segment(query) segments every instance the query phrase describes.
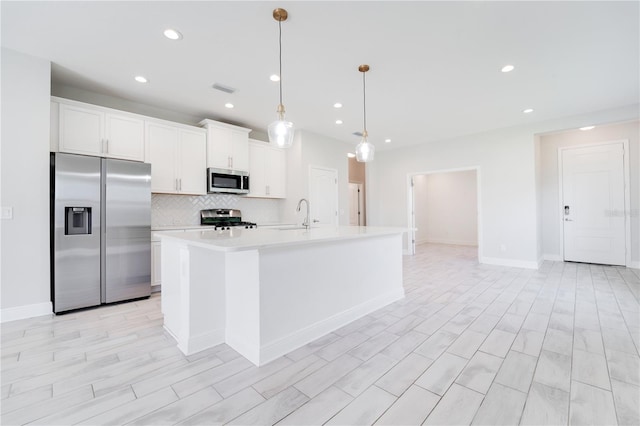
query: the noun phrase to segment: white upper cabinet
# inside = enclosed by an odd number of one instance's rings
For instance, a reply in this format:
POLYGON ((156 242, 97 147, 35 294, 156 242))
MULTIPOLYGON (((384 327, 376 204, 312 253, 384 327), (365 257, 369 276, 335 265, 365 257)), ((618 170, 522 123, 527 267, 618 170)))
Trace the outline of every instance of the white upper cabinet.
POLYGON ((202 195, 206 194, 206 133, 200 129, 194 130, 179 129, 179 154, 178 156, 180 164, 180 184, 179 189, 180 193, 198 194, 202 195))
POLYGON ((249 167, 248 150, 248 134, 252 130, 212 120, 206 119, 198 123, 202 126, 207 129, 207 167, 243 171, 248 171, 249 167))
POLYGON ((202 195, 206 194, 206 132, 202 129, 189 126, 173 125, 161 122, 155 122, 147 121, 148 162, 152 164, 152 192, 159 193, 202 195))
POLYGON ((275 148, 264 142, 256 141, 249 142, 249 158, 250 190, 249 197, 272 198, 286 198, 286 154, 284 150, 275 148))
POLYGON ((144 120, 128 116, 111 113, 105 113, 105 153, 107 157, 144 161, 144 120))
POLYGON ((60 120, 59 127, 60 134, 59 139, 59 148, 61 152, 73 153, 91 155, 101 155, 103 146, 104 136, 104 113, 96 110, 63 104, 59 107, 60 120))
POLYGON ((59 133, 58 148, 60 152, 80 154, 139 161, 144 161, 144 120, 138 116, 109 109, 71 101, 67 103, 62 100, 59 104, 59 133))

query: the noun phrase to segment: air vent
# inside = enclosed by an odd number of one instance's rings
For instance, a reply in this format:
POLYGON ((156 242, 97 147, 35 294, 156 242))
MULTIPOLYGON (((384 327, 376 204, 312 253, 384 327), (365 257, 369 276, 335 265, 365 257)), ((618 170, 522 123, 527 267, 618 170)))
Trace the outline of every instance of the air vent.
POLYGON ((212 86, 212 88, 213 88, 220 91, 231 94, 235 92, 237 90, 231 87, 227 86, 226 86, 216 83, 215 82, 212 86))
POLYGON ((352 133, 354 136, 362 137, 363 136, 362 132, 357 131, 352 133))

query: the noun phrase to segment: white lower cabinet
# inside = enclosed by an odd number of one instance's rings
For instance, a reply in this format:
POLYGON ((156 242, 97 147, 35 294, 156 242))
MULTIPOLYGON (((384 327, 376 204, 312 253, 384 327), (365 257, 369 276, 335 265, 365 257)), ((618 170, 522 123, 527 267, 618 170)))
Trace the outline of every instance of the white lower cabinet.
POLYGON ((249 144, 249 158, 250 190, 249 197, 270 198, 286 198, 286 153, 282 149, 271 147, 267 143, 258 141, 251 141, 249 144))
POLYGON ((152 166, 152 192, 158 193, 206 195, 206 131, 198 128, 189 129, 184 127, 154 122, 147 122, 148 160, 152 166))

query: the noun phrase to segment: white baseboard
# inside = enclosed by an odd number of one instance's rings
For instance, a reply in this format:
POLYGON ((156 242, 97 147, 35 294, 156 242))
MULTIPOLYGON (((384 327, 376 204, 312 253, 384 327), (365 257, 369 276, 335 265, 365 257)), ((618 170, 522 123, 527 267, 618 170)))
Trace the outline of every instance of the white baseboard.
POLYGON ((543 260, 550 261, 563 261, 563 257, 561 255, 553 254, 543 254, 543 260))
POLYGON ((215 346, 225 342, 225 333, 224 329, 219 329, 193 337, 184 342, 179 340, 178 337, 165 325, 162 326, 166 332, 177 342, 177 347, 184 355, 188 356, 201 351, 215 346))
POLYGON ((234 335, 227 333, 225 343, 237 352, 254 364, 254 365, 259 366, 265 364, 265 362, 260 363, 260 350, 258 345, 252 344, 245 339, 241 336, 234 335))
POLYGON ((218 329, 192 337, 183 342, 179 341, 178 344, 178 348, 186 355, 190 355, 215 346, 225 343, 225 331, 224 328, 218 329))
POLYGON ((510 267, 522 268, 531 269, 539 269, 538 261, 525 261, 521 260, 498 258, 482 257, 479 259, 479 263, 484 264, 503 266, 510 267))
POLYGON ((478 245, 477 241, 456 240, 442 239, 424 239, 426 240, 421 240, 416 242, 416 244, 428 243, 437 244, 457 245, 468 246, 478 246, 478 245))
POLYGON ((44 303, 34 304, 8 308, 4 308, 0 310, 0 322, 4 323, 5 322, 12 321, 53 314, 51 302, 46 302, 44 303))
POLYGON ((261 347, 259 365, 263 365, 278 358, 343 326, 385 306, 404 298, 404 290, 400 289, 380 296, 345 311, 339 313, 309 326, 261 347))

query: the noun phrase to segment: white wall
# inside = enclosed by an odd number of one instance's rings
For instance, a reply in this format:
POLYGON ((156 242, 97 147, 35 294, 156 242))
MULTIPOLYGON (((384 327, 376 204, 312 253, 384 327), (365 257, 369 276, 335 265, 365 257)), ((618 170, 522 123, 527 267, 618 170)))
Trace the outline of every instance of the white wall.
POLYGON ((425 242, 477 246, 477 182, 475 169, 455 172, 437 173, 414 176, 414 187, 416 238, 416 244, 425 242))
POLYGON ((11 50, 2 47, 1 56, 1 93, 2 97, 0 159, 0 205, 13 208, 13 219, 0 221, 1 259, 0 271, 1 320, 5 321, 46 314, 52 311, 50 299, 49 238, 49 132, 50 100, 50 62, 11 50))
POLYGON ((564 129, 576 128, 590 124, 598 124, 624 121, 638 117, 638 104, 628 107, 598 112, 498 130, 389 151, 380 151, 368 171, 369 197, 368 212, 371 225, 408 226, 407 203, 407 176, 433 171, 463 168, 479 167, 480 192, 481 204, 479 229, 481 262, 511 266, 534 267, 539 265, 536 174, 534 134, 564 129))
POLYGON ((562 260, 563 256, 561 252, 561 232, 559 188, 558 148, 625 139, 629 140, 630 185, 631 205, 628 212, 631 223, 631 259, 635 267, 640 267, 640 216, 639 212, 640 202, 640 120, 630 122, 599 126, 589 131, 572 130, 557 133, 540 135, 540 143, 542 178, 541 194, 542 198, 542 215, 541 213, 543 250, 544 258, 552 260, 562 260))
MULTIPOLYGON (((340 225, 349 225, 348 213, 349 209, 348 198, 348 159, 347 154, 352 147, 342 142, 304 130, 296 130, 293 146, 287 150, 287 198, 282 205, 280 217, 284 223, 302 223, 304 214, 304 207, 300 213, 296 213, 295 208, 300 198, 309 198, 309 166, 316 166, 338 170, 338 203, 339 217, 338 221, 340 225)), ((310 206, 312 212, 314 206, 310 206)))

